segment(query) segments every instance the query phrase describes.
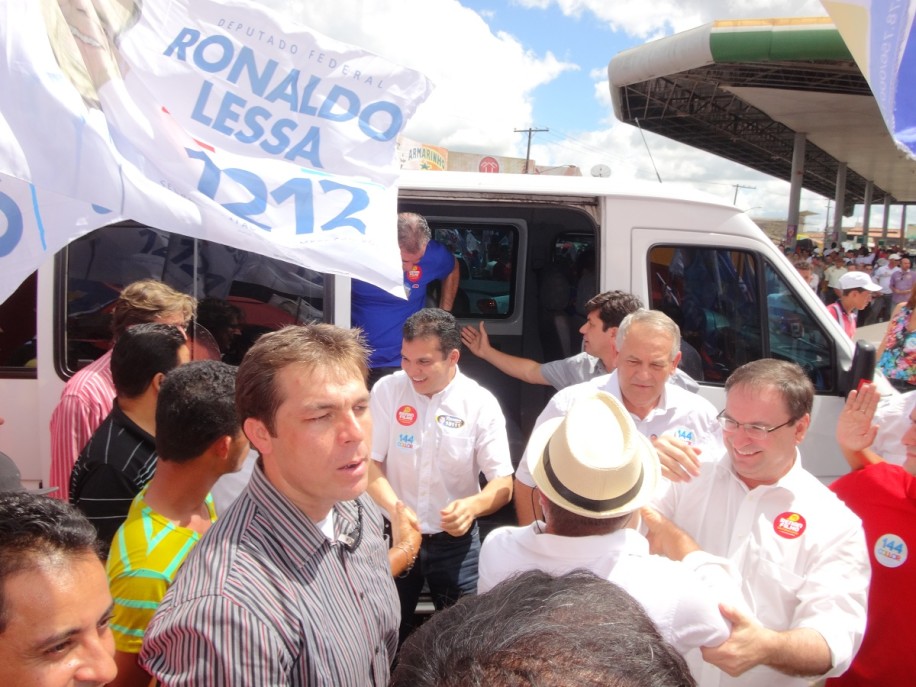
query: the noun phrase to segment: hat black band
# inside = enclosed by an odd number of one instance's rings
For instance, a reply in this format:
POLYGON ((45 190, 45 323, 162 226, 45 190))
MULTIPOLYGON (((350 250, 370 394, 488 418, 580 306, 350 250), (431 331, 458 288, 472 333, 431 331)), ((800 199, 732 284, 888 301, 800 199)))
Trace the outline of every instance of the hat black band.
POLYGON ((551 466, 548 442, 543 451, 542 460, 543 466, 548 482, 557 493, 571 504, 586 510, 597 513, 605 512, 623 506, 637 495, 643 484, 644 472, 642 464, 640 464, 640 470, 638 478, 633 486, 625 492, 613 498, 596 500, 582 496, 574 492, 564 485, 551 466))

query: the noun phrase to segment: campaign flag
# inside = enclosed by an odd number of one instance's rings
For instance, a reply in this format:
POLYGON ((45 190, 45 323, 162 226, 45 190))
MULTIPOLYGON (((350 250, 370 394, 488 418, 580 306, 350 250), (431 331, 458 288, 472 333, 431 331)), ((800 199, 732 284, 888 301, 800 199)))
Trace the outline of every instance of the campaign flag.
POLYGON ((890 132, 898 146, 912 158, 916 158, 916 48, 914 30, 914 16, 916 12, 916 0, 821 0, 824 6, 850 50, 871 89, 890 132))
POLYGON ((182 235, 212 241, 327 272, 351 275, 403 296, 402 276, 396 238, 397 135, 432 89, 425 76, 286 20, 263 6, 237 0, 6 0, 0 3, 0 78, 4 84, 0 110, 0 190, 9 200, 0 199, 0 302, 51 253, 88 230, 125 218, 182 235), (24 217, 21 230, 12 219, 24 217))

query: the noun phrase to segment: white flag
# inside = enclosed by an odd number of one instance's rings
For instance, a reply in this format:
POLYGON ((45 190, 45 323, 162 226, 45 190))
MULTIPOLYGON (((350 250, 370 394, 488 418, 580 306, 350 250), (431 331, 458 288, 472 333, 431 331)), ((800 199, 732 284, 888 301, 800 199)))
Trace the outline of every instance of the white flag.
MULTIPOLYGON (((432 88, 426 77, 368 53, 295 25, 264 8, 240 1, 180 0, 7 0, 0 2, 2 100, 0 104, 0 173, 27 183, 28 197, 18 191, 18 206, 35 195, 34 216, 45 215, 43 200, 53 198, 79 204, 78 217, 55 211, 54 221, 44 217, 41 242, 33 239, 34 226, 23 226, 19 240, 29 242, 28 262, 11 269, 13 250, 0 251, 0 300, 6 297, 44 258, 83 232, 122 218, 304 265, 314 270, 350 274, 398 294, 402 279, 396 239, 396 137, 432 88)), ((8 247, 16 233, 7 230, 0 242, 8 247)))

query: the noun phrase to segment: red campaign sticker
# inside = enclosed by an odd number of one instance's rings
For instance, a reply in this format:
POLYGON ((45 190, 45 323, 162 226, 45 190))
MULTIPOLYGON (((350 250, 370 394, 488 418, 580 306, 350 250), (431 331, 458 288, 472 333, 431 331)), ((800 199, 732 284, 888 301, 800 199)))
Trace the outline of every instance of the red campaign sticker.
POLYGON ((804 517, 797 513, 791 512, 784 512, 776 517, 773 524, 774 530, 779 536, 789 539, 793 539, 801 536, 806 527, 806 521, 804 517))
POLYGON ((406 274, 408 281, 415 283, 419 281, 421 277, 422 273, 422 269, 419 265, 415 264, 406 274))
POLYGON ((415 423, 417 419, 417 412, 415 408, 409 405, 404 405, 397 410, 396 417, 398 423, 404 426, 409 426, 415 423))

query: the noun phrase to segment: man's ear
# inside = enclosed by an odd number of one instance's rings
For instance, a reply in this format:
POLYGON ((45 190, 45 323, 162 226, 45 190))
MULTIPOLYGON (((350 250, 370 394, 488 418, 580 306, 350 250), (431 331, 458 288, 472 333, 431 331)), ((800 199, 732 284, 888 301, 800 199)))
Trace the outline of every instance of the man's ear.
POLYGON ((244 420, 243 425, 243 430, 250 442, 260 454, 264 455, 271 453, 272 441, 272 437, 265 424, 261 421, 255 418, 249 417, 244 420))
POLYGON ((460 349, 455 348, 451 350, 448 355, 447 358, 452 365, 457 364, 460 358, 460 349))
POLYGON ((679 350, 672 360, 671 372, 669 373, 673 375, 678 367, 679 364, 682 357, 682 354, 679 350))
POLYGON ((210 451, 215 455, 222 460, 225 460, 228 456, 232 441, 232 438, 227 434, 216 439, 210 446, 210 451))
POLYGON ((161 385, 164 379, 165 374, 160 372, 155 374, 150 383, 150 386, 157 395, 160 391, 161 385))
POLYGON ((796 444, 800 444, 804 438, 809 427, 811 418, 810 414, 806 414, 796 422, 795 429, 795 440, 796 444))

